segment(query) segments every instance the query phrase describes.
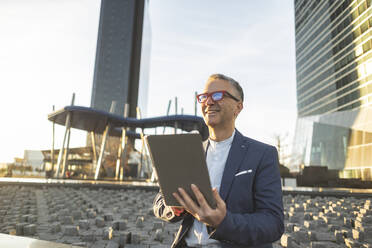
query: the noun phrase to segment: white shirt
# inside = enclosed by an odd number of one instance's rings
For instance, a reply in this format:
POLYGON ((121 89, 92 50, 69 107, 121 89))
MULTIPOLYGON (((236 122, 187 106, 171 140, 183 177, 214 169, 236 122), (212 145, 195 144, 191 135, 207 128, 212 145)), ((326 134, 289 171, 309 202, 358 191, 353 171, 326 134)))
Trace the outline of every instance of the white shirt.
MULTIPOLYGON (((218 142, 209 139, 209 144, 207 150, 207 155, 206 160, 210 179, 212 188, 217 188, 218 192, 220 191, 220 188, 222 177, 227 159, 235 133, 235 129, 232 136, 225 140, 218 142)), ((209 235, 207 231, 206 225, 195 219, 194 218, 194 222, 185 239, 188 246, 198 247, 201 245, 205 245, 215 243, 219 244, 219 241, 213 239, 209 239, 209 235)))

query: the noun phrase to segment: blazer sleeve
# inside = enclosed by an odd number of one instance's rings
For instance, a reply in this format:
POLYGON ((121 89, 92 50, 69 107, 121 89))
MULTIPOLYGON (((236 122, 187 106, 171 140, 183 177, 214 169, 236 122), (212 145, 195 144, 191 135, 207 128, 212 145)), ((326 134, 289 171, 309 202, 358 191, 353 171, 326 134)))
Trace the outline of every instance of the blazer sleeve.
POLYGON ((234 213, 227 211, 225 218, 216 229, 208 228, 209 233, 211 238, 224 242, 248 246, 271 243, 279 239, 284 231, 284 220, 281 184, 277 151, 275 147, 268 146, 265 150, 262 158, 258 166, 252 191, 254 204, 254 213, 234 213))
POLYGON ((165 204, 162 194, 159 192, 154 199, 153 206, 153 212, 155 216, 156 217, 165 221, 170 222, 177 222, 183 219, 183 218, 185 214, 183 212, 180 216, 176 216, 173 211, 172 208, 166 205, 165 204))

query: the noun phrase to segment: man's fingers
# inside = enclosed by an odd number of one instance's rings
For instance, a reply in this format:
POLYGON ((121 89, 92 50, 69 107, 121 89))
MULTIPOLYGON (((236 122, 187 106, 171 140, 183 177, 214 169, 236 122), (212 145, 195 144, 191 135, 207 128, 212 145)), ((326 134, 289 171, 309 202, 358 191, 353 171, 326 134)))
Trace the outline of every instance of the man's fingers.
POLYGON ((183 199, 184 203, 185 203, 185 207, 189 212, 193 214, 199 211, 197 210, 199 209, 197 205, 191 198, 186 191, 182 188, 178 188, 179 193, 183 199))
POLYGON ((219 206, 223 206, 225 203, 221 197, 220 197, 219 193, 216 188, 213 188, 213 194, 216 201, 217 207, 218 208, 219 206))
POLYGON ((206 201, 203 194, 200 191, 196 185, 192 184, 191 183, 191 188, 198 202, 200 207, 205 208, 210 208, 209 204, 206 201))
POLYGON ((172 194, 181 205, 185 208, 186 208, 186 206, 183 200, 179 195, 178 193, 172 193, 172 194))

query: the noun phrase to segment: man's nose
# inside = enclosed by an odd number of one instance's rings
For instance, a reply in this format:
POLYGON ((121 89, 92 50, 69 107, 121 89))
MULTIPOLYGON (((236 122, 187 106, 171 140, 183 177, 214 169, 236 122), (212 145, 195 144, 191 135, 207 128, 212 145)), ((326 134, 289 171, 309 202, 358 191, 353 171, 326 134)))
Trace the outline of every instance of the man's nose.
POLYGON ((206 105, 212 105, 216 102, 213 101, 212 96, 208 96, 206 102, 205 100, 206 105))

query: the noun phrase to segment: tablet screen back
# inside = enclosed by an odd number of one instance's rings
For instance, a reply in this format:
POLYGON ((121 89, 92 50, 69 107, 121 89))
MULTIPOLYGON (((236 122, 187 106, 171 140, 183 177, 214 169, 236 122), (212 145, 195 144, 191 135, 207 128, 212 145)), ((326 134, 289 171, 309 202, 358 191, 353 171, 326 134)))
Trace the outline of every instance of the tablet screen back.
POLYGON ((179 187, 182 187, 197 204, 196 199, 191 189, 190 185, 193 184, 197 185, 211 207, 215 208, 216 204, 212 193, 210 180, 206 163, 205 154, 202 143, 201 136, 198 134, 177 134, 175 135, 152 135, 146 136, 146 139, 154 167, 158 177, 159 185, 165 201, 165 204, 169 206, 180 206, 177 200, 173 197, 172 193, 177 192, 179 187))

